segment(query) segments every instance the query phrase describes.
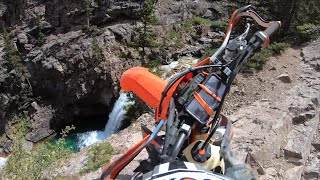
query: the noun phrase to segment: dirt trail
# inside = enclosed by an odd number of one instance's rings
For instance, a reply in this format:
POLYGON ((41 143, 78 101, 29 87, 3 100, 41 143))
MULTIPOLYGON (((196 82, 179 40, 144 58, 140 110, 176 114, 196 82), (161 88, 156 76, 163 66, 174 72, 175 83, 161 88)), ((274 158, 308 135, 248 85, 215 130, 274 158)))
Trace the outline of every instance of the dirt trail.
MULTIPOLYGON (((320 73, 315 70, 314 66, 310 62, 315 60, 316 54, 310 58, 305 56, 300 49, 293 49, 289 48, 280 56, 271 58, 264 70, 250 77, 239 76, 237 84, 231 92, 231 97, 228 101, 227 105, 229 117, 236 122, 234 123, 235 129, 233 141, 233 149, 241 160, 246 161, 255 169, 257 175, 262 179, 305 179, 319 178, 320 167, 319 154, 319 141, 316 139, 319 134, 319 107, 320 73)), ((319 40, 306 48, 302 48, 304 53, 317 53, 317 51, 309 51, 309 49, 319 49, 320 45, 319 40)))
POLYGON ((258 100, 266 102, 267 101, 280 101, 290 94, 288 94, 287 90, 296 85, 300 83, 299 78, 303 73, 303 72, 300 66, 301 58, 300 56, 301 52, 299 49, 294 49, 290 48, 278 56, 270 58, 263 70, 257 73, 251 74, 239 74, 236 79, 235 83, 232 87, 231 91, 228 95, 224 108, 224 113, 228 115, 234 114, 235 111, 243 106, 246 106, 251 104, 258 100), (277 78, 279 76, 283 74, 286 74, 291 79, 291 83, 284 83, 277 78))

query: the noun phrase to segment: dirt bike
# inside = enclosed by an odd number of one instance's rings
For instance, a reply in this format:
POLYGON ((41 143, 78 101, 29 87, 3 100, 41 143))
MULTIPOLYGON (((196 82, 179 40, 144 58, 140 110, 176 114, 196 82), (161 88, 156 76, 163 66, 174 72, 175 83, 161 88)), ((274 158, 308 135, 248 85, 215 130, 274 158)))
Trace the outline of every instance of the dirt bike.
POLYGON ((133 92, 147 104, 155 110, 155 120, 158 126, 152 131, 142 125, 143 139, 126 152, 123 156, 107 165, 103 170, 101 179, 115 179, 121 170, 129 163, 145 148, 149 154, 149 158, 141 161, 139 166, 135 169, 132 179, 215 179, 255 179, 250 167, 238 160, 231 151, 229 146, 233 132, 232 121, 220 113, 227 94, 233 81, 238 73, 241 67, 255 50, 268 46, 270 42, 269 37, 280 28, 281 23, 277 21, 268 22, 263 19, 248 5, 235 10, 231 16, 224 40, 220 48, 211 56, 199 62, 195 66, 177 74, 167 82, 142 67, 134 67, 123 73, 120 83, 121 88, 128 92, 133 92), (255 33, 248 42, 246 38, 250 29, 250 24, 246 24, 245 32, 230 41, 231 32, 240 20, 245 17, 251 17, 259 25, 267 29, 255 33), (157 135, 161 129, 165 131, 164 135, 157 135), (220 53, 225 52, 222 59, 220 53))

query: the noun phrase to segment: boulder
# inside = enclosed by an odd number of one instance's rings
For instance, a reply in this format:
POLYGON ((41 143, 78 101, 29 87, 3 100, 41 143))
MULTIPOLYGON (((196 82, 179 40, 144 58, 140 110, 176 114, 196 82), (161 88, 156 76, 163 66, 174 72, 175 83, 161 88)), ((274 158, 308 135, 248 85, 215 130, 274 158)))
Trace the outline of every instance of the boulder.
POLYGON ((45 128, 42 128, 34 130, 33 131, 27 134, 25 138, 27 138, 25 139, 34 143, 38 142, 43 139, 48 137, 54 133, 54 131, 50 129, 45 128))
POLYGON ((277 177, 278 171, 276 169, 271 167, 272 168, 269 168, 265 169, 265 173, 268 175, 272 176, 273 177, 277 177))
POLYGON ((258 173, 260 175, 264 175, 266 173, 264 169, 261 164, 257 158, 254 154, 248 153, 246 158, 245 163, 246 163, 250 164, 252 169, 258 173))
POLYGON ((293 117, 292 121, 293 119, 293 124, 299 124, 304 123, 309 120, 313 118, 315 116, 315 112, 311 111, 310 111, 306 113, 302 113, 294 117, 293 117))
POLYGON ((213 12, 212 11, 208 9, 209 10, 206 10, 205 14, 203 16, 204 18, 208 18, 209 19, 213 17, 213 12))
POLYGON ((277 79, 278 79, 284 83, 291 83, 291 79, 289 75, 287 74, 282 74, 278 76, 277 79))
POLYGON ((205 37, 201 37, 198 41, 200 42, 198 43, 205 44, 210 44, 212 41, 212 39, 205 37))
POLYGON ((295 167, 290 169, 286 171, 285 172, 284 179, 289 180, 299 180, 301 179, 301 175, 303 171, 304 167, 302 166, 297 166, 295 167))
POLYGON ((28 42, 28 38, 26 33, 25 32, 21 32, 17 34, 17 39, 19 42, 19 43, 23 44, 27 44, 28 42))
POLYGON ((306 179, 319 179, 320 177, 320 160, 318 158, 314 157, 313 158, 313 159, 310 164, 308 164, 305 168, 303 173, 303 177, 306 179))
POLYGON ((306 157, 309 155, 311 146, 311 142, 316 131, 318 127, 317 128, 319 121, 319 113, 317 110, 315 116, 314 115, 312 119, 310 119, 308 124, 299 124, 297 125, 288 133, 287 138, 287 143, 284 148, 284 154, 287 160, 290 162, 297 164, 304 164, 306 160, 306 157))
POLYGON ((12 150, 13 146, 14 145, 12 140, 7 140, 3 148, 5 153, 6 154, 10 154, 11 150, 12 150))
POLYGON ((113 33, 114 33, 116 40, 121 42, 122 41, 126 42, 124 43, 129 43, 131 42, 131 38, 133 31, 133 26, 129 24, 116 24, 118 25, 114 25, 107 28, 112 32, 113 33))

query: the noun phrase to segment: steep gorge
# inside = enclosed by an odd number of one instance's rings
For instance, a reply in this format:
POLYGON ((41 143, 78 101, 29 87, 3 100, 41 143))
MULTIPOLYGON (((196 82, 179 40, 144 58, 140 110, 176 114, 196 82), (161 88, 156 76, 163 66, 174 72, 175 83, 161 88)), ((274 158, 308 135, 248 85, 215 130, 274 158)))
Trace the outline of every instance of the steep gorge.
MULTIPOLYGON (((0 21, 2 33, 0 37, 0 135, 5 138, 0 140, 0 153, 4 152, 8 153, 12 144, 12 138, 11 125, 17 121, 14 116, 17 112, 26 115, 31 127, 25 139, 35 143, 57 132, 66 125, 75 124, 78 129, 102 128, 117 96, 119 90, 118 83, 122 72, 130 67, 141 65, 141 61, 138 51, 130 45, 136 36, 135 27, 140 25, 138 20, 143 0, 94 0, 90 1, 86 0, 79 1, 73 0, 2 0, 0 4, 0 21), (5 31, 9 34, 9 38, 27 70, 30 76, 20 76, 18 71, 8 67, 5 55, 6 38, 5 31)), ((233 90, 231 103, 226 104, 226 113, 238 112, 233 117, 240 120, 234 124, 239 129, 235 138, 235 148, 243 159, 248 155, 248 151, 255 156, 263 156, 268 155, 269 159, 255 159, 264 172, 259 175, 265 178, 286 178, 286 171, 291 169, 299 175, 304 174, 305 178, 316 173, 314 169, 318 167, 319 158, 317 137, 311 139, 312 135, 308 134, 307 140, 313 142, 307 143, 308 149, 290 149, 295 139, 295 133, 300 134, 292 129, 285 129, 285 132, 273 134, 270 128, 286 126, 294 127, 303 126, 307 128, 314 125, 315 112, 304 112, 305 108, 317 108, 315 95, 319 85, 315 75, 310 81, 308 75, 318 74, 311 68, 319 68, 318 57, 307 57, 310 53, 303 51, 306 58, 306 63, 301 65, 305 71, 303 75, 296 77, 296 72, 291 65, 281 64, 275 65, 277 70, 266 70, 261 73, 281 75, 280 71, 293 71, 292 77, 294 83, 284 85, 274 76, 270 79, 260 74, 258 79, 242 77, 245 84, 240 84, 233 90), (287 104, 282 104, 278 102, 283 96, 296 97, 296 101, 284 101, 295 103, 299 102, 306 107, 294 107, 287 109, 287 104), (295 83, 304 83, 296 88, 297 92, 279 94, 279 100, 273 95, 275 86, 280 91, 290 88, 295 83), (295 115, 286 119, 286 124, 281 124, 272 116, 267 117, 268 113, 295 115), (256 137, 253 132, 257 128, 263 128, 263 134, 256 137), (307 121, 306 124, 299 122, 293 126, 289 123, 294 119, 307 121), (271 153, 268 144, 275 144, 277 153, 271 153), (285 157, 293 157, 292 164, 283 163, 285 157), (246 108, 260 110, 262 114, 254 114, 246 108), (284 165, 279 173, 274 173, 274 169, 284 165), (265 116, 266 122, 259 120, 259 116, 265 116), (283 138, 279 142, 270 137, 283 138), (284 141, 289 148, 280 146, 284 141), (272 161, 277 161, 277 166, 272 166, 272 161)), ((194 16, 203 17, 212 20, 225 20, 229 18, 231 12, 239 6, 232 3, 221 1, 195 1, 191 0, 173 1, 156 1, 156 14, 162 25, 156 25, 153 30, 157 33, 158 37, 157 41, 162 41, 168 32, 172 33, 172 39, 178 39, 175 33, 183 34, 182 43, 184 47, 167 47, 162 50, 158 48, 147 50, 151 57, 160 57, 159 61, 165 64, 182 56, 202 56, 205 49, 219 43, 224 34, 219 30, 213 31, 209 28, 204 26, 194 26, 195 33, 191 35, 182 33, 182 22, 194 16)), ((112 142, 116 150, 115 158, 122 153, 140 138, 138 122, 142 121, 151 125, 152 118, 144 115, 140 120, 119 134, 111 137, 108 141, 112 142), (118 143, 124 139, 128 140, 124 144, 118 143)), ((75 177, 80 178, 79 172, 84 164, 78 163, 79 157, 84 163, 87 155, 85 150, 71 157, 70 164, 63 167, 66 177, 75 177)), ((296 50, 291 58, 295 58, 296 63, 300 62, 299 55, 300 51, 296 50)), ((82 177, 86 178, 98 177, 100 171, 82 177)), ((143 159, 138 157, 133 164, 143 159)), ((124 172, 131 172, 131 168, 124 172)))
MULTIPOLYGON (((1 141, 0 147, 3 147, 7 152, 12 143, 10 139, 11 133, 10 127, 17 121, 16 114, 22 114, 32 126, 26 136, 27 140, 35 143, 57 132, 66 125, 74 124, 79 130, 88 128, 95 129, 103 127, 108 114, 111 110, 119 89, 118 84, 121 73, 128 68, 141 64, 139 53, 131 44, 136 36, 135 27, 139 26, 139 13, 144 1, 140 0, 107 1, 97 0, 99 1, 45 0, 41 1, 35 0, 29 1, 21 0, 13 1, 5 0, 0 3, 0 21, 2 34, 0 40, 1 57, 0 62, 0 134, 8 140, 1 141), (8 54, 17 60, 9 67, 8 54), (6 52, 8 43, 11 50, 12 54, 6 52)), ((162 1, 156 4, 156 15, 162 24, 154 27, 159 43, 172 28, 178 22, 182 22, 194 16, 203 16, 213 20, 217 20, 227 15, 225 8, 231 5, 220 2, 210 3, 206 1, 196 2, 186 0, 184 1, 162 1)), ((205 47, 210 47, 212 41, 207 39, 208 33, 205 29, 200 35, 194 38, 189 35, 187 39, 182 39, 180 43, 189 42, 181 47, 166 48, 164 55, 159 56, 160 50, 147 51, 151 57, 161 57, 160 62, 169 62, 181 55, 201 53, 205 47)), ((220 37, 221 33, 211 34, 210 37, 220 37)))

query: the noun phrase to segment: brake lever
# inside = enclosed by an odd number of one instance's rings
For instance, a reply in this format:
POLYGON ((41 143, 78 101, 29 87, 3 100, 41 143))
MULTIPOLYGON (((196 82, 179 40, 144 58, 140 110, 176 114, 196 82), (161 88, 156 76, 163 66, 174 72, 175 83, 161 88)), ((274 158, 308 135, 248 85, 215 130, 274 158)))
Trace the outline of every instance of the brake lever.
POLYGON ((235 19, 245 16, 247 17, 251 17, 253 19, 261 26, 265 28, 269 27, 271 24, 271 23, 265 20, 253 10, 250 9, 250 10, 244 12, 240 12, 240 13, 236 15, 235 19))
POLYGON ((246 30, 243 32, 245 33, 243 33, 239 36, 239 40, 243 41, 243 39, 244 41, 247 36, 251 26, 248 22, 246 25, 246 30))
POLYGON ((217 58, 217 57, 225 48, 229 40, 231 33, 232 30, 237 23, 240 19, 241 15, 240 17, 239 15, 251 7, 251 5, 247 5, 247 6, 242 7, 233 12, 233 13, 229 22, 229 25, 226 33, 225 38, 222 44, 218 50, 210 57, 210 61, 213 62, 215 62, 217 58))
POLYGON ((247 41, 245 39, 248 34, 248 33, 250 29, 250 25, 248 22, 246 25, 246 30, 240 35, 239 36, 232 40, 230 40, 229 44, 226 46, 225 53, 223 57, 224 60, 228 63, 232 62, 235 57, 241 53, 243 49, 245 49, 247 45, 247 41))

